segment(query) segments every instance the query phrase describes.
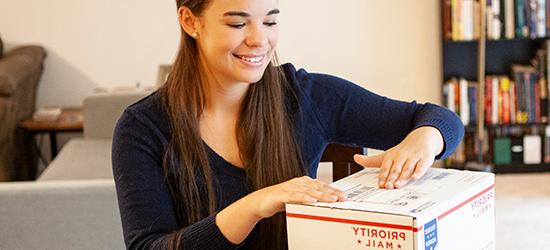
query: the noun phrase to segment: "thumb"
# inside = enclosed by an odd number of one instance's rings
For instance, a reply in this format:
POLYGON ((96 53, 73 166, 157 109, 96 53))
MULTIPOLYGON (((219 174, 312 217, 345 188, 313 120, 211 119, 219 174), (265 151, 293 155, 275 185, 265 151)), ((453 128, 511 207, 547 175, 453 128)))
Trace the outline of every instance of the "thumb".
POLYGON ((372 156, 368 156, 357 154, 354 155, 354 161, 360 165, 364 167, 380 167, 382 163, 384 157, 384 153, 382 153, 372 156))

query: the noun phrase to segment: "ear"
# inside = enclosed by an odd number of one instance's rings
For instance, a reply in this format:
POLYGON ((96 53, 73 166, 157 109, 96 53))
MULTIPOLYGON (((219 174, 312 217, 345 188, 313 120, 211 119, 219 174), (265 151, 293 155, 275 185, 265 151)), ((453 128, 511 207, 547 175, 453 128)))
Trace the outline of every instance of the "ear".
POLYGON ((183 6, 178 9, 178 11, 179 21, 180 25, 185 32, 190 36, 195 38, 198 33, 199 23, 198 17, 196 17, 188 7, 184 6, 183 6))

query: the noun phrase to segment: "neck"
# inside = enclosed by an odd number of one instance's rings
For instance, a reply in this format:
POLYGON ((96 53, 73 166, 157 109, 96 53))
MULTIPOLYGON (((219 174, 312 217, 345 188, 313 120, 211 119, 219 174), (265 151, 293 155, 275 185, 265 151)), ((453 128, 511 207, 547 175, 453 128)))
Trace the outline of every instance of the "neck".
POLYGON ((204 112, 209 115, 220 115, 225 116, 238 117, 242 106, 243 101, 250 86, 250 83, 225 81, 222 79, 216 77, 205 69, 204 74, 203 83, 205 87, 206 101, 206 106, 204 112))

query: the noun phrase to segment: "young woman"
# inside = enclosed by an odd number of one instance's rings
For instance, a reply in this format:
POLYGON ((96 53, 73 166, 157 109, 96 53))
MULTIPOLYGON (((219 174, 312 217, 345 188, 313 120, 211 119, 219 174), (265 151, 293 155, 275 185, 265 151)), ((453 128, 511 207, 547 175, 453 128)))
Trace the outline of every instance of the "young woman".
POLYGON ((451 154, 463 136, 463 126, 454 113, 432 104, 407 103, 382 97, 337 77, 297 70, 290 63, 277 67, 275 51, 278 39, 277 16, 277 0, 176 0, 182 33, 180 48, 171 73, 165 85, 158 91, 127 108, 118 123, 113 140, 113 168, 126 246, 132 249, 152 248, 187 249, 278 249, 286 247, 285 219, 283 213, 285 203, 338 202, 346 199, 341 191, 314 179, 320 158, 328 142, 387 150, 382 154, 371 157, 356 155, 354 160, 365 167, 380 167, 380 188, 398 188, 423 175, 436 159, 444 158, 451 154))

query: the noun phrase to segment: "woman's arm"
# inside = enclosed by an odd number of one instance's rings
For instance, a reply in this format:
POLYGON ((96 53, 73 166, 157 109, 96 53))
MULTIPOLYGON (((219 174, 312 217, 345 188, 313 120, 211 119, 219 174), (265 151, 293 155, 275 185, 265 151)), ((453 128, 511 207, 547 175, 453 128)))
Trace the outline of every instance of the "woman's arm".
MULTIPOLYGON (((386 187, 387 177, 394 171, 392 178, 396 175, 400 178, 402 169, 408 170, 420 160, 415 157, 406 156, 410 151, 423 156, 421 166, 431 165, 435 159, 444 159, 452 154, 463 137, 464 129, 462 123, 456 114, 442 107, 429 103, 404 102, 378 95, 348 81, 337 77, 321 74, 307 73, 304 69, 293 73, 293 67, 287 70, 298 85, 303 97, 316 115, 319 129, 323 132, 328 142, 337 143, 389 151, 384 154, 386 161, 379 160, 374 164, 369 165, 382 168, 380 179, 381 187, 386 187), (437 154, 432 153, 437 150, 437 154)), ((419 167, 418 173, 423 174, 426 169, 419 167)), ((408 172, 404 172, 403 178, 407 180, 408 172)))
POLYGON ((216 223, 225 237, 231 242, 235 244, 239 244, 247 237, 258 221, 264 218, 268 218, 279 212, 284 211, 286 203, 313 203, 318 201, 323 202, 330 202, 343 201, 346 199, 343 192, 334 188, 329 185, 318 180, 312 179, 307 176, 295 178, 285 182, 258 190, 244 197, 230 205, 218 213, 216 217, 216 223))
POLYGON ((125 111, 118 123, 114 133, 112 151, 113 174, 115 182, 125 242, 127 249, 167 249, 170 244, 178 241, 183 249, 232 249, 237 246, 227 240, 216 225, 215 214, 209 216, 191 225, 184 227, 178 225, 173 203, 171 196, 163 175, 162 168, 163 143, 166 143, 166 138, 156 119, 148 119, 147 115, 130 108, 130 110, 125 111))

